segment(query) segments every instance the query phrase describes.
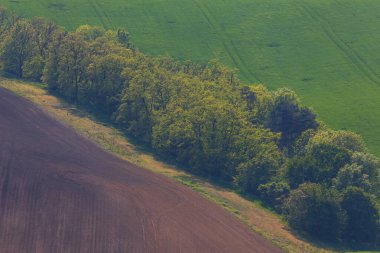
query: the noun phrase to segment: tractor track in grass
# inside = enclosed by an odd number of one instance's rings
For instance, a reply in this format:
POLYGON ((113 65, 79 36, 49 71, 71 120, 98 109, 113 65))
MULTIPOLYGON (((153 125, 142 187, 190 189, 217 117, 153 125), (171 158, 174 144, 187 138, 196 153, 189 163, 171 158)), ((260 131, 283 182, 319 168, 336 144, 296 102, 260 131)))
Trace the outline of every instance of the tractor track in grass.
POLYGON ((237 220, 223 209, 205 199, 191 189, 164 177, 140 168, 114 156, 48 115, 28 101, 4 89, 0 90, 0 253, 172 253, 230 253, 271 252, 276 253, 281 251, 237 220))
POLYGON ((377 74, 360 54, 356 52, 353 48, 342 39, 338 35, 327 20, 320 15, 317 11, 308 6, 304 2, 299 2, 299 6, 315 21, 320 25, 323 31, 331 42, 343 53, 362 75, 374 83, 380 86, 380 75, 377 74))
POLYGON ((202 1, 196 0, 192 0, 195 5, 201 12, 209 24, 217 34, 225 50, 229 57, 233 62, 238 69, 240 66, 240 71, 246 80, 252 81, 252 79, 261 82, 261 81, 251 70, 251 69, 243 59, 239 53, 239 52, 232 40, 225 34, 213 15, 211 11, 207 6, 207 5, 202 3, 202 1))
POLYGON ((103 11, 96 0, 88 0, 89 3, 94 11, 95 11, 96 15, 100 21, 102 25, 105 29, 109 29, 114 28, 114 27, 111 20, 105 11, 103 11))

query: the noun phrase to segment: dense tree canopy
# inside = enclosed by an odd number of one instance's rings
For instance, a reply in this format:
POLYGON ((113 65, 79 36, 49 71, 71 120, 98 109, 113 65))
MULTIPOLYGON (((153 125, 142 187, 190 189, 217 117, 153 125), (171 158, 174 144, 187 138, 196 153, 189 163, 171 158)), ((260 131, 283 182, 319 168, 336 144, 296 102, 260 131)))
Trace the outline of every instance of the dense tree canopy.
POLYGON ((312 110, 302 105, 296 94, 289 89, 269 90, 262 85, 242 86, 235 72, 214 61, 207 64, 198 64, 191 62, 178 62, 168 58, 156 58, 143 54, 132 45, 128 34, 125 30, 107 31, 98 27, 82 26, 73 32, 67 32, 48 21, 41 19, 26 20, 14 17, 0 8, 0 66, 4 74, 28 80, 46 82, 50 91, 73 103, 81 104, 102 115, 151 147, 157 152, 178 163, 188 170, 212 178, 229 182, 242 192, 255 195, 284 214, 292 228, 325 241, 340 241, 375 246, 379 235, 378 221, 379 217, 376 202, 380 196, 379 179, 379 162, 377 158, 369 154, 360 136, 348 131, 334 131, 325 127, 312 110))
POLYGON ((310 183, 306 183, 301 185, 299 188, 291 192, 285 204, 285 209, 288 220, 291 226, 316 237, 328 241, 333 241, 340 238, 341 228, 344 223, 345 219, 344 213, 341 208, 339 203, 340 201, 338 192, 332 189, 328 189, 322 185, 310 183))
POLYGON ((343 231, 343 239, 354 245, 359 246, 360 244, 369 245, 373 244, 377 239, 378 234, 378 230, 379 214, 375 203, 370 195, 366 193, 361 189, 356 187, 349 187, 344 191, 341 205, 347 216, 344 226, 343 231))

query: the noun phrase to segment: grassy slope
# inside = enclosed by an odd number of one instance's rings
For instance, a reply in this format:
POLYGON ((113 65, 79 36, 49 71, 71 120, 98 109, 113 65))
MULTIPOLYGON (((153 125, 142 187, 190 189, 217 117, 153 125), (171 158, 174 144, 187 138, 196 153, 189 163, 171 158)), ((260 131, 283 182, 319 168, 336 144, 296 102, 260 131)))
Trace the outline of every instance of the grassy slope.
POLYGON ((238 0, 231 1, 220 0, 115 0, 0 0, 0 5, 4 5, 26 16, 48 16, 71 30, 82 24, 102 25, 108 28, 125 27, 130 31, 137 46, 145 52, 161 55, 171 55, 178 59, 191 59, 197 61, 206 61, 212 58, 218 58, 230 66, 238 68, 242 79, 248 82, 262 82, 273 88, 288 86, 296 90, 306 104, 311 105, 329 126, 338 129, 349 129, 362 133, 373 152, 380 156, 380 32, 380 3, 376 0, 238 0))
POLYGON ((275 214, 264 208, 258 203, 243 198, 231 190, 219 187, 198 177, 188 174, 172 166, 156 160, 152 154, 143 151, 138 147, 134 145, 116 129, 103 123, 99 123, 84 112, 79 110, 72 106, 61 101, 55 97, 48 94, 41 85, 22 83, 15 81, 0 79, 0 87, 8 89, 30 100, 61 121, 73 127, 82 134, 95 142, 105 149, 117 155, 122 158, 149 170, 169 177, 197 191, 206 198, 218 204, 233 214, 244 223, 248 225, 252 230, 260 234, 280 247, 286 252, 305 253, 324 253, 333 252, 318 248, 298 238, 289 231, 283 221, 275 214))

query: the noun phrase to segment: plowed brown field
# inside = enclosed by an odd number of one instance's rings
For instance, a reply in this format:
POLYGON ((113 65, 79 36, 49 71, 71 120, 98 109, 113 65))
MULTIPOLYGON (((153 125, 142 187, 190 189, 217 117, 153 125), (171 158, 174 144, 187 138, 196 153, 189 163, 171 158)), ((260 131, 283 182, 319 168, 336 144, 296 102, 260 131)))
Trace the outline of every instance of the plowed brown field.
POLYGON ((251 231, 224 210, 187 188, 164 177, 137 167, 106 152, 68 127, 60 123, 29 102, 7 91, 0 89, 0 253, 163 253, 181 253, 193 252, 218 253, 281 252, 276 247, 251 231))

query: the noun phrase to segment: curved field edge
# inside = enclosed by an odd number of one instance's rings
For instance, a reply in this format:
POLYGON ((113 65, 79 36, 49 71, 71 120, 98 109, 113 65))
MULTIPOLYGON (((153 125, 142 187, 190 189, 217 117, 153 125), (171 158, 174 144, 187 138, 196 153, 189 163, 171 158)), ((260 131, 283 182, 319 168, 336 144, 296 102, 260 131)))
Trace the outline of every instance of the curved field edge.
POLYGON ((51 95, 45 90, 43 85, 26 83, 12 80, 0 79, 0 86, 28 99, 62 122, 67 124, 74 128, 79 132, 99 145, 104 149, 115 154, 125 160, 156 173, 164 175, 177 181, 191 188, 199 193, 204 197, 218 204, 252 229, 282 249, 286 252, 308 253, 333 252, 329 250, 316 247, 298 238, 288 230, 287 226, 279 216, 264 208, 258 203, 247 200, 230 190, 217 186, 198 177, 191 175, 172 166, 159 161, 152 155, 146 152, 141 151, 134 145, 120 132, 111 126, 96 122, 91 116, 79 110, 74 106, 68 104, 51 95))

